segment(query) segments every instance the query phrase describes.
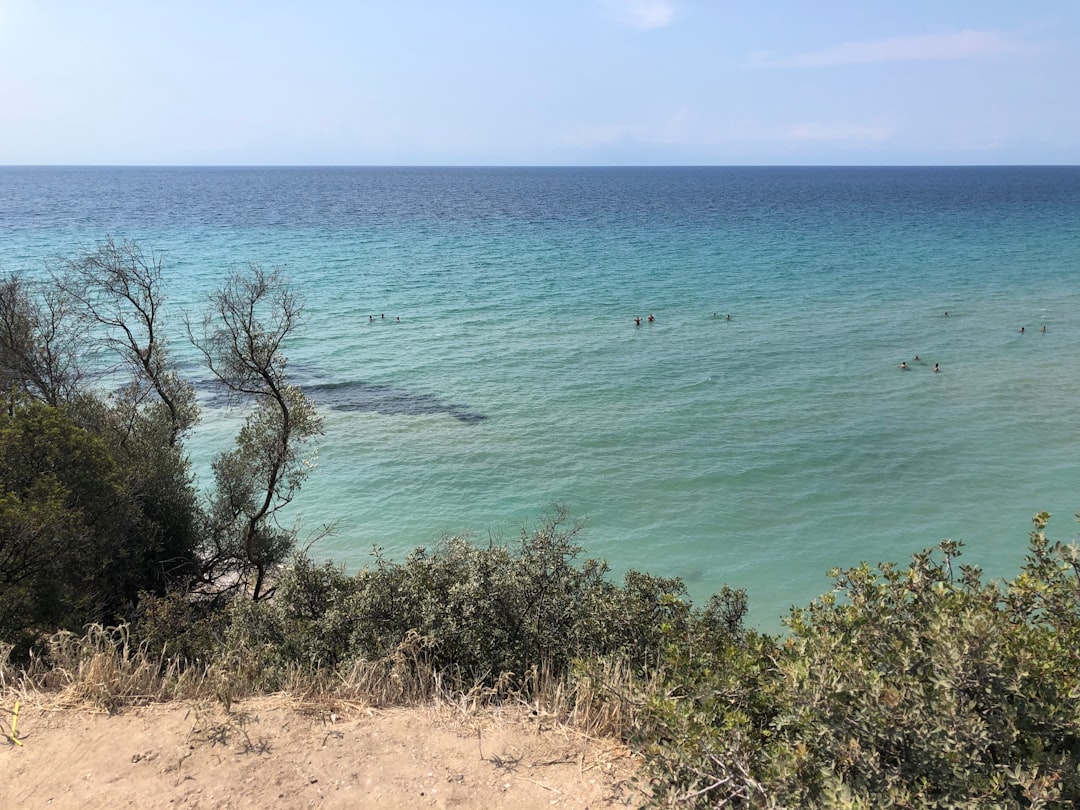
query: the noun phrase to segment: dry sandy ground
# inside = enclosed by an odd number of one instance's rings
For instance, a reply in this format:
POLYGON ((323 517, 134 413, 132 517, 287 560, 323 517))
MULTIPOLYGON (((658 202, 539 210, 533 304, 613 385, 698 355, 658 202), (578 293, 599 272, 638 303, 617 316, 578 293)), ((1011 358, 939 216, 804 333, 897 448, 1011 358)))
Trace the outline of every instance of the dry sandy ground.
POLYGON ((632 780, 639 764, 626 750, 609 741, 590 739, 558 726, 523 708, 467 715, 446 709, 370 710, 350 709, 344 717, 329 709, 286 705, 281 699, 259 699, 234 705, 230 714, 219 704, 174 703, 127 709, 116 715, 33 703, 21 705, 16 728, 21 746, 0 738, 0 807, 7 808, 337 808, 598 808, 641 804, 646 798, 632 780))

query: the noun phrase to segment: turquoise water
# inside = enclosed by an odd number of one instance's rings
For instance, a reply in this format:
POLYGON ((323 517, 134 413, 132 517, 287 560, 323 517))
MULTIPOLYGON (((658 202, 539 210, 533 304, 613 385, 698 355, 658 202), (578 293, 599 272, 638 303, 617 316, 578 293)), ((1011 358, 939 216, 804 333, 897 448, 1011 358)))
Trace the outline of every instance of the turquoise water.
MULTIPOLYGON (((1032 513, 1051 510, 1055 537, 1073 540, 1080 486, 1080 169, 42 169, 0 169, 0 270, 38 272, 56 255, 72 256, 108 234, 135 239, 161 253, 177 318, 175 350, 195 380, 205 379, 180 339, 180 313, 195 311, 226 272, 252 262, 283 269, 306 302, 306 328, 289 349, 291 372, 321 405, 327 422, 317 466, 293 510, 306 532, 331 519, 337 530, 313 549, 357 568, 375 545, 397 558, 450 532, 512 537, 559 501, 587 520, 585 549, 619 571, 634 568, 685 578, 696 601, 725 584, 748 588, 754 623, 774 630, 782 613, 828 589, 828 567, 905 558, 945 537, 964 540, 967 558, 996 575, 1013 573, 1023 557, 1032 513)), ((206 393, 204 421, 189 445, 199 473, 238 418, 206 393)))

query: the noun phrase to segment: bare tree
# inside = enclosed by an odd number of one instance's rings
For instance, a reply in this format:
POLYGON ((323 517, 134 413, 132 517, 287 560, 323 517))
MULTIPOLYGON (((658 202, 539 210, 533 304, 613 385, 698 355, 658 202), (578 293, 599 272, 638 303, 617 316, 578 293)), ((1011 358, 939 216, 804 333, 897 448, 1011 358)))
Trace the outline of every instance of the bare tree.
POLYGON ((147 256, 136 242, 108 237, 95 252, 80 259, 67 262, 66 272, 59 280, 59 289, 84 306, 91 319, 104 330, 104 343, 115 352, 132 372, 122 400, 129 409, 128 427, 132 427, 137 409, 156 399, 166 410, 170 433, 169 443, 174 446, 198 419, 192 385, 178 376, 170 362, 162 326, 164 302, 161 259, 152 252, 147 256))
POLYGON ((76 314, 74 301, 61 289, 52 284, 38 285, 12 273, 0 281, 0 381, 6 391, 16 390, 54 407, 72 398, 76 393, 82 374, 79 360, 84 346, 85 329, 76 314))
POLYGON ((214 377, 236 398, 254 403, 232 450, 218 455, 213 463, 216 489, 212 499, 210 537, 214 548, 207 554, 207 564, 219 570, 233 565, 240 580, 253 575, 252 595, 256 600, 273 592, 265 587, 272 567, 280 563, 295 545, 295 532, 280 527, 276 514, 290 502, 311 469, 311 459, 300 454, 306 442, 322 432, 321 420, 307 396, 286 381, 284 343, 299 325, 303 308, 280 274, 252 266, 247 273, 232 274, 223 288, 211 295, 211 311, 205 315, 198 336, 189 322, 189 336, 203 354, 214 377))

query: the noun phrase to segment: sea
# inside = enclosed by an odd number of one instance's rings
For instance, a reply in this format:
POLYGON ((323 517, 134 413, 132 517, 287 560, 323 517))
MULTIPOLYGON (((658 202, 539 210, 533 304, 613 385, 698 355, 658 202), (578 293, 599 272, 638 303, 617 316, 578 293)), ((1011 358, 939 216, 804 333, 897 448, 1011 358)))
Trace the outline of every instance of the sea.
POLYGON ((231 441, 244 413, 216 396, 185 335, 184 319, 198 318, 229 274, 254 266, 281 271, 303 302, 304 323, 287 346, 289 376, 318 404, 325 421, 314 468, 287 514, 312 554, 358 571, 376 549, 395 561, 450 534, 511 544, 561 504, 584 523, 582 557, 606 559, 616 582, 630 568, 683 579, 695 605, 725 585, 748 591, 751 626, 777 632, 787 611, 831 590, 830 568, 898 561, 948 538, 964 542, 962 562, 981 566, 989 577, 1012 577, 1023 563, 1034 513, 1050 511, 1053 539, 1075 541, 1080 500, 1080 167, 608 167, 580 168, 296 167, 0 167, 0 271, 38 277, 92 251, 106 238, 133 240, 162 262, 172 357, 198 388, 204 416, 187 444, 199 487, 210 486, 210 459, 231 441))

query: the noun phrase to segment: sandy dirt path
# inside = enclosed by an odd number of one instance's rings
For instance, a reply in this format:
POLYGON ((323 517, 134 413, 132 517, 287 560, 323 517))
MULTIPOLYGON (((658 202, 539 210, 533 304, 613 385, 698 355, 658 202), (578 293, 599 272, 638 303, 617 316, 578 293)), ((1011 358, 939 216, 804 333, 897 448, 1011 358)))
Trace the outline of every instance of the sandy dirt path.
POLYGON ((16 732, 22 745, 0 744, 0 808, 303 808, 591 808, 640 805, 645 798, 633 779, 639 763, 620 745, 575 734, 523 708, 467 715, 442 708, 378 710, 346 709, 344 717, 329 709, 286 705, 281 699, 267 698, 235 704, 229 714, 218 704, 173 703, 126 709, 117 715, 31 703, 21 705, 16 732))

